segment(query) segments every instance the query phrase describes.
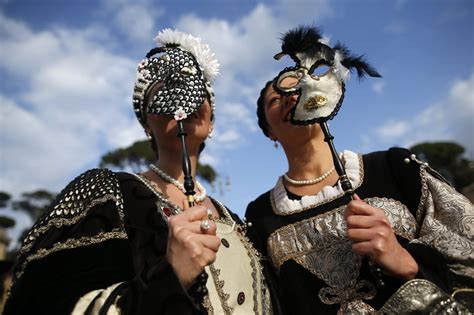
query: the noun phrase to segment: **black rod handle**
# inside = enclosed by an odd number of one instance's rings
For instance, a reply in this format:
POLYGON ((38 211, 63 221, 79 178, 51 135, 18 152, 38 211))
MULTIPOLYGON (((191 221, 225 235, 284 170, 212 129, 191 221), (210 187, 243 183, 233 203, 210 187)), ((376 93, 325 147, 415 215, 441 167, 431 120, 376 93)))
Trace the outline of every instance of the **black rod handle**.
POLYGON ((341 181, 341 186, 346 195, 349 195, 352 199, 353 189, 352 185, 347 176, 345 169, 333 143, 334 137, 331 135, 326 121, 320 123, 321 128, 325 136, 324 141, 327 142, 330 148, 333 159, 334 166, 339 176, 339 180, 341 181))
POLYGON ((184 128, 183 120, 177 120, 178 132, 178 137, 180 137, 182 150, 182 165, 184 176, 184 184, 185 192, 190 207, 194 206, 194 197, 195 193, 194 188, 194 182, 192 176, 191 168, 191 164, 188 152, 186 143, 185 138, 187 134, 184 128))

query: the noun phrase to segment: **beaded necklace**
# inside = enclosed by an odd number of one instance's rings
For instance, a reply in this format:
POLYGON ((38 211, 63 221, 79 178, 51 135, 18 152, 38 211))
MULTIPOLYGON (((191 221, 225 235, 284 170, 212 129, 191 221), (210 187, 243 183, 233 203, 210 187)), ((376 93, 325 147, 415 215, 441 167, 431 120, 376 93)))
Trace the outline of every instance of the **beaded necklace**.
POLYGON ((299 186, 306 185, 310 185, 318 183, 324 180, 325 179, 334 171, 335 167, 334 166, 322 175, 316 178, 312 179, 301 180, 297 180, 290 178, 286 173, 282 176, 286 179, 285 180, 294 185, 301 185, 299 186))
MULTIPOLYGON (((151 170, 161 178, 167 182, 172 184, 185 194, 186 194, 186 191, 183 185, 175 179, 173 178, 158 167, 154 164, 150 164, 149 166, 151 170)), ((206 196, 206 191, 205 189, 200 182, 196 180, 196 185, 197 189, 202 193, 195 195, 195 200, 196 202, 200 202, 204 201, 207 195, 206 196)))

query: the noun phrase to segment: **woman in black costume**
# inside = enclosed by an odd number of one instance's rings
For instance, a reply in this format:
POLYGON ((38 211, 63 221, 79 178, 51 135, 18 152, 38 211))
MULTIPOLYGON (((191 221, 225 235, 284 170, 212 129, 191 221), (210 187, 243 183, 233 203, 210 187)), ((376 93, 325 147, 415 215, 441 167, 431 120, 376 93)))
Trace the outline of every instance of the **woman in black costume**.
POLYGON ((373 313, 378 310, 387 313, 467 311, 459 301, 471 301, 474 284, 474 210, 472 204, 463 196, 457 192, 436 172, 405 149, 398 148, 362 155, 345 150, 339 155, 355 194, 347 193, 342 189, 339 176, 335 170, 333 156, 320 126, 312 115, 316 110, 333 117, 341 105, 344 95, 344 76, 354 69, 361 75, 379 76, 361 57, 352 57, 346 47, 339 44, 332 49, 323 39, 317 29, 303 27, 288 32, 283 39, 282 52, 277 57, 287 54, 298 64, 294 67, 283 70, 277 78, 267 83, 258 100, 258 123, 265 135, 282 146, 288 162, 288 171, 279 178, 274 188, 260 196, 248 205, 246 217, 251 227, 247 233, 258 250, 268 257, 280 278, 281 301, 287 314, 373 313), (324 66, 326 71, 317 71, 324 66))
POLYGON ((158 34, 156 40, 160 46, 150 51, 145 59, 139 64, 133 99, 134 110, 159 156, 158 161, 142 174, 115 173, 105 169, 90 170, 73 180, 59 195, 50 208, 33 227, 22 244, 14 274, 15 278, 5 310, 5 314, 198 314, 206 313, 271 314, 270 294, 261 268, 260 257, 245 237, 245 228, 237 217, 216 200, 206 196, 205 189, 196 181, 195 207, 188 207, 189 198, 183 186, 182 144, 177 136, 177 123, 183 121, 187 135, 185 139, 193 179, 199 154, 208 135, 212 130, 214 103, 211 81, 217 73, 218 64, 208 47, 190 35, 167 29, 158 34))

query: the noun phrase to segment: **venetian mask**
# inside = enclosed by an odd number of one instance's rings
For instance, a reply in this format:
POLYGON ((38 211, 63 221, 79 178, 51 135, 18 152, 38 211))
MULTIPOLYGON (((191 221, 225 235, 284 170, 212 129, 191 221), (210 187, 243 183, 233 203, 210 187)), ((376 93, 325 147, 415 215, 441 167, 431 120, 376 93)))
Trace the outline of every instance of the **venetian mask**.
POLYGON ((353 57, 345 46, 338 44, 333 48, 329 47, 316 28, 300 27, 287 33, 283 39, 282 52, 274 56, 277 60, 288 54, 297 64, 293 67, 286 68, 279 74, 274 82, 274 89, 281 94, 286 95, 298 94, 297 105, 292 109, 290 119, 293 124, 304 125, 323 122, 333 118, 337 113, 344 99, 345 87, 344 81, 349 78, 351 69, 356 69, 360 78, 366 73, 371 76, 380 76, 361 56, 353 57))
POLYGON ((157 36, 157 42, 166 46, 153 49, 147 54, 146 58, 139 63, 137 73, 137 80, 135 84, 133 101, 135 111, 140 122, 144 125, 146 113, 165 115, 172 115, 177 120, 185 119, 202 105, 207 96, 211 105, 211 109, 214 110, 214 95, 210 81, 217 75, 218 65, 208 46, 201 44, 200 39, 178 31, 164 30, 157 36), (162 83, 161 88, 152 96, 148 95, 153 86, 158 83, 162 83))

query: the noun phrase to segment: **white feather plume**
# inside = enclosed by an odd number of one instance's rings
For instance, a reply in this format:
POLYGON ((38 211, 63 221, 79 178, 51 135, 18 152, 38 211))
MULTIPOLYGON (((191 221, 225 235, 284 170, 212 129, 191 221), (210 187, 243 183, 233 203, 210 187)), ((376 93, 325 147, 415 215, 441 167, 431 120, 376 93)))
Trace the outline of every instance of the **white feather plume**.
POLYGON ((340 80, 344 81, 344 82, 349 80, 350 78, 350 70, 343 66, 341 62, 344 58, 344 57, 339 50, 335 50, 334 62, 334 66, 336 70, 336 74, 339 78, 340 80))
POLYGON ((208 45, 201 42, 201 39, 186 33, 167 28, 158 33, 155 39, 156 43, 166 46, 166 45, 175 44, 180 46, 183 50, 187 51, 193 55, 201 68, 202 71, 207 80, 212 81, 219 73, 219 64, 214 54, 208 45))

